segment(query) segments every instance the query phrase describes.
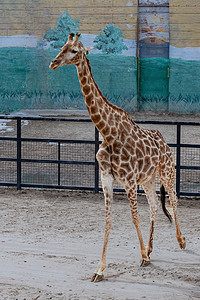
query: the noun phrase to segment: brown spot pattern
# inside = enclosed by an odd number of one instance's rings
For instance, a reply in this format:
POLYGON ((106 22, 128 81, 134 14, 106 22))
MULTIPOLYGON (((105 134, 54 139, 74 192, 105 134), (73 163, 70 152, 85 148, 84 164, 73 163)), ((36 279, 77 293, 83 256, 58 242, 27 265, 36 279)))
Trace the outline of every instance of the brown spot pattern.
POLYGON ((113 146, 113 152, 117 154, 120 154, 122 145, 122 143, 118 141, 114 141, 113 146))
POLYGON ((127 161, 129 158, 129 154, 127 150, 126 150, 124 146, 122 149, 122 154, 125 158, 126 156, 127 161))
POLYGON ((150 156, 146 156, 144 159, 144 164, 143 171, 145 174, 150 167, 150 156))
POLYGON ((92 119, 94 123, 98 123, 100 120, 101 119, 99 114, 95 114, 97 115, 93 115, 92 118, 92 119))
POLYGON ((107 120, 107 116, 104 110, 102 113, 102 117, 106 122, 107 120))
POLYGON ((130 132, 132 128, 130 124, 128 122, 124 121, 124 125, 127 131, 130 132))
POLYGON ((102 99, 99 99, 98 102, 99 107, 102 108, 103 108, 104 104, 102 99))
POLYGON ((107 105, 105 105, 104 109, 106 114, 108 115, 110 113, 109 109, 107 105))
POLYGON ((151 146, 149 140, 145 139, 143 141, 145 145, 150 146, 151 146))
POLYGON ((150 155, 151 153, 151 148, 148 146, 146 146, 146 155, 150 155))
POLYGON ((89 105, 90 106, 92 102, 93 96, 94 95, 90 94, 86 97, 86 101, 87 105, 89 105))
POLYGON ((104 128, 105 127, 105 123, 102 119, 97 125, 98 126, 98 130, 100 130, 104 128))
POLYGON ((158 149, 157 148, 153 148, 152 146, 151 151, 151 156, 157 156, 158 154, 158 149))
POLYGON ((132 129, 131 134, 131 135, 135 142, 136 141, 138 140, 138 137, 132 129))
POLYGON ((81 80, 81 84, 84 85, 86 84, 87 80, 86 76, 85 78, 84 76, 81 80))
POLYGON ((143 167, 143 159, 138 159, 138 170, 140 173, 143 167))
POLYGON ((99 163, 101 170, 106 170, 110 168, 110 164, 108 162, 102 161, 99 163))
POLYGON ((106 137, 106 140, 108 144, 111 144, 112 143, 114 139, 112 135, 108 135, 110 136, 106 137))
POLYGON ((137 149, 138 147, 142 153, 145 154, 145 150, 144 145, 142 141, 143 140, 139 140, 136 145, 137 149))
POLYGON ((111 127, 111 133, 114 137, 117 133, 116 128, 115 127, 111 127))
POLYGON ((129 181, 133 178, 134 174, 133 172, 132 172, 128 174, 126 178, 127 178, 128 182, 129 181))
POLYGON ((138 159, 143 158, 143 153, 139 150, 141 149, 136 148, 136 155, 138 159))
POLYGON ((121 164, 120 163, 120 159, 118 155, 112 155, 111 159, 113 163, 115 163, 117 165, 121 164))
POLYGON ((107 134, 108 136, 110 132, 110 128, 107 124, 101 131, 103 135, 107 136, 107 134))
POLYGON ((129 172, 127 173, 131 172, 131 168, 129 163, 121 163, 121 168, 125 170, 127 171, 125 172, 129 172))
POLYGON ((153 175, 151 174, 155 171, 155 167, 153 166, 151 166, 149 170, 147 172, 147 176, 153 175))
POLYGON ((91 89, 93 94, 95 89, 95 88, 93 84, 91 84, 91 89))
POLYGON ((120 139, 123 144, 125 143, 127 136, 123 130, 121 133, 121 135, 120 139))
POLYGON ((133 170, 135 169, 137 159, 136 156, 132 156, 130 162, 131 165, 133 170))
POLYGON ((83 88, 83 91, 85 95, 88 95, 90 91, 90 86, 89 85, 85 85, 83 88))
POLYGON ((94 114, 98 112, 98 107, 97 106, 93 106, 90 108, 91 114, 94 114))
POLYGON ((135 154, 134 144, 132 147, 129 143, 126 143, 124 147, 125 147, 128 152, 132 155, 135 154))

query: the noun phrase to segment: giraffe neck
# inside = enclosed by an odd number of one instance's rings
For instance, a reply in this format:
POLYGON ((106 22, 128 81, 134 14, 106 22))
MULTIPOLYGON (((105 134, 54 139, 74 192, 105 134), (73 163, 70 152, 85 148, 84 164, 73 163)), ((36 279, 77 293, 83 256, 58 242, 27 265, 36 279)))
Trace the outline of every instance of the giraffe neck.
POLYGON ((94 80, 91 72, 91 68, 88 60, 84 54, 82 62, 76 65, 79 79, 83 95, 87 109, 94 124, 105 140, 111 140, 115 138, 110 136, 116 135, 116 130, 112 129, 113 121, 114 117, 113 115, 114 111, 114 106, 112 106, 102 94, 94 80))
POLYGON ((136 135, 139 130, 140 130, 138 125, 134 123, 129 115, 125 111, 110 103, 107 100, 102 94, 94 80, 91 72, 91 68, 88 60, 84 54, 82 62, 76 65, 78 73, 80 83, 83 95, 87 109, 94 124, 102 136, 105 142, 109 145, 113 143, 113 141, 120 140, 123 144, 133 129, 136 135))

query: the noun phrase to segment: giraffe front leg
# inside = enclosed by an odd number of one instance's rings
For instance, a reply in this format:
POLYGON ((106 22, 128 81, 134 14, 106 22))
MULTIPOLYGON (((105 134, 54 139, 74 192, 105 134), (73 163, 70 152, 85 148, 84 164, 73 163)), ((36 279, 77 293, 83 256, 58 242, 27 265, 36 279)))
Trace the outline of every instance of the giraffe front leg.
POLYGON ((144 190, 147 198, 150 209, 150 227, 148 243, 146 248, 147 254, 149 258, 153 248, 153 241, 154 227, 157 214, 158 206, 158 198, 156 193, 155 182, 155 175, 154 175, 151 180, 144 184, 143 185, 144 190))
POLYGON ((108 241, 110 232, 112 225, 111 208, 113 197, 113 183, 114 179, 112 175, 108 172, 103 171, 101 174, 101 177, 104 194, 105 202, 106 222, 105 228, 104 241, 102 253, 99 265, 96 271, 91 280, 93 282, 98 282, 104 279, 103 272, 106 267, 106 257, 108 241))
POLYGON ((141 231, 140 226, 139 218, 137 210, 137 185, 136 183, 130 187, 126 186, 125 187, 128 197, 130 203, 131 213, 132 220, 134 225, 135 225, 138 236, 139 241, 140 245, 141 252, 142 258, 141 265, 139 266, 146 266, 150 264, 150 260, 147 254, 144 244, 141 231))

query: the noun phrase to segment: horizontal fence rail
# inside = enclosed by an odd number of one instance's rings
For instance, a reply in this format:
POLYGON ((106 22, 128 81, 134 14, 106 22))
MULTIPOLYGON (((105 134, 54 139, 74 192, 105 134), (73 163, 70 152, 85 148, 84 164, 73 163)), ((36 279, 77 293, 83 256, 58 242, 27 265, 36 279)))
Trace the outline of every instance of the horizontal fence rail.
MULTIPOLYGON (((97 193, 102 190, 99 178, 99 167, 96 158, 96 154, 99 148, 99 132, 95 127, 94 140, 67 139, 51 138, 32 138, 22 137, 22 121, 63 122, 72 122, 91 123, 90 119, 73 118, 41 117, 24 117, 0 115, 0 120, 11 120, 16 122, 16 135, 12 136, 6 136, 0 135, 0 163, 1 169, 0 186, 16 186, 18 190, 23 187, 40 188, 68 189, 73 190, 89 190, 97 193), (44 171, 46 167, 46 175, 40 175, 40 171, 34 171, 37 166, 39 170, 44 171), (54 158, 49 158, 52 146, 54 151, 54 158), (65 159, 66 151, 68 151, 70 158, 65 159), (42 149, 35 150, 36 145, 42 149), (13 146, 9 148, 9 143, 13 143, 13 146), (34 172, 38 177, 34 179, 34 172), (83 160, 85 154, 87 159, 83 160), (9 152, 10 156, 5 156, 9 152), (10 176, 9 180, 5 179, 10 176), (30 163, 32 167, 29 169, 30 163), (80 146, 82 148, 75 148, 80 146)), ((177 196, 200 196, 200 144, 195 144, 181 143, 181 131, 183 126, 200 126, 200 122, 182 122, 148 121, 136 121, 137 124, 145 124, 172 126, 176 126, 176 142, 167 144, 171 147, 175 149, 176 167, 176 188, 177 196), (189 153, 190 159, 187 165, 181 163, 181 152, 183 148, 189 151, 197 151, 189 153), (182 172, 185 172, 183 177, 182 172)), ((113 190, 118 191, 125 191, 118 186, 113 190)), ((138 193, 145 192, 138 186, 138 193)))

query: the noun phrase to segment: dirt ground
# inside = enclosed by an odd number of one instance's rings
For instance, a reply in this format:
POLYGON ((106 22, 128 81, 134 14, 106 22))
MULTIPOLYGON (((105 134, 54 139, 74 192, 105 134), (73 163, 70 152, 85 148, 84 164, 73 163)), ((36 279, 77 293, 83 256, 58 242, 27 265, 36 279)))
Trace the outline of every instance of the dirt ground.
MULTIPOLYGON (((108 248, 107 267, 104 273, 105 280, 98 283, 91 283, 90 279, 99 261, 103 242, 104 230, 104 204, 103 195, 83 192, 36 190, 28 190, 17 191, 13 188, 0 188, 0 195, 0 295, 1 300, 18 300, 79 299, 106 299, 113 300, 124 299, 128 300, 145 299, 173 299, 177 300, 192 299, 200 299, 200 231, 199 227, 200 201, 192 199, 180 199, 178 211, 182 233, 186 238, 187 243, 185 251, 180 249, 176 240, 174 224, 170 224, 160 207, 155 230, 154 241, 154 248, 151 258, 151 264, 145 268, 140 268, 140 251, 136 231, 131 221, 129 205, 125 194, 115 194, 113 206, 113 227, 111 231, 108 248)), ((138 203, 143 237, 147 242, 149 227, 149 209, 145 198, 138 195, 138 203)))
MULTIPOLYGON (((26 190, 18 191, 14 189, 0 188, 0 195, 0 293, 0 300, 28 300, 69 299, 73 300, 84 299, 134 300, 145 299, 200 299, 200 231, 199 226, 200 200, 194 199, 180 199, 179 204, 179 218, 182 232, 188 242, 185 250, 180 250, 176 240, 174 224, 170 225, 160 208, 156 226, 153 252, 151 256, 152 263, 148 267, 140 268, 140 251, 136 231, 131 221, 128 201, 123 193, 114 196, 113 213, 113 226, 109 240, 107 262, 104 281, 99 283, 91 283, 90 279, 97 267, 100 257, 103 243, 104 229, 104 204, 103 195, 83 192, 26 190)), ((94 126, 90 123, 23 121, 22 126, 22 136, 26 137, 94 140, 94 126)), ((131 115, 134 120, 189 121, 200 122, 200 115, 182 115, 152 112, 140 112, 131 115)), ((149 209, 144 197, 138 195, 138 200, 141 224, 144 239, 147 243, 149 227, 149 209)), ((82 118, 89 117, 85 112, 80 113, 62 111, 58 112, 46 111, 19 112, 23 116, 30 115, 76 117, 82 118)), ((199 126, 182 127, 181 143, 200 143, 199 126)), ((176 126, 142 125, 142 127, 159 129, 168 143, 176 142, 176 126)), ((0 123, 0 136, 16 136, 16 121, 0 123)), ((53 159, 57 152, 45 151, 44 157, 53 159)), ((199 163, 199 156, 195 153, 189 158, 199 163)), ((14 150, 6 147, 5 151, 10 152, 11 157, 14 150)), ((31 151, 25 149, 25 155, 31 151)))

